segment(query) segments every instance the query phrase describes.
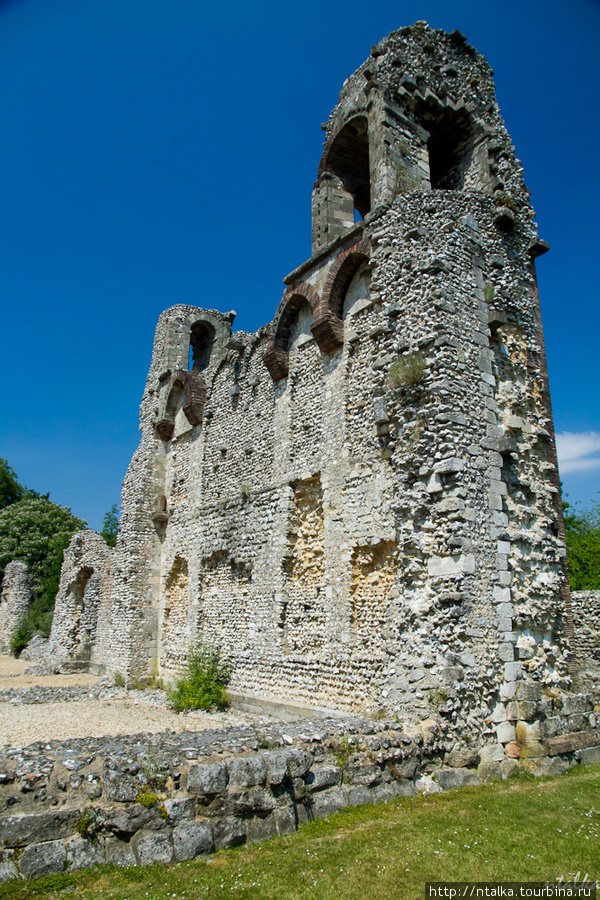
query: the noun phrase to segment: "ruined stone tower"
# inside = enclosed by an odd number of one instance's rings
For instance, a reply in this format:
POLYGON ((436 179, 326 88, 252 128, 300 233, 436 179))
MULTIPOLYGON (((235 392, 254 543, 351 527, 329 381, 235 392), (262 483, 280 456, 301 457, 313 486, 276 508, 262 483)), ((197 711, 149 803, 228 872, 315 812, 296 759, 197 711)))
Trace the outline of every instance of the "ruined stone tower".
MULTIPOLYGON (((141 410, 141 441, 124 481, 120 535, 95 609, 98 623, 86 630, 91 665, 125 673, 173 675, 196 638, 217 642, 233 663, 232 692, 247 703, 362 710, 384 708, 411 720, 433 718, 505 745, 514 739, 516 720, 526 718, 516 685, 534 682, 532 697, 562 679, 566 657, 560 502, 534 259, 548 248, 538 239, 521 166, 497 108, 490 66, 458 32, 448 34, 418 23, 390 34, 346 82, 325 128, 326 140, 312 195, 312 256, 284 279, 285 291, 272 322, 254 334, 231 331, 234 314, 177 305, 161 314, 141 410)), ((82 546, 80 565, 89 574, 96 566, 82 546)), ((52 639, 61 648, 59 626, 52 639)))

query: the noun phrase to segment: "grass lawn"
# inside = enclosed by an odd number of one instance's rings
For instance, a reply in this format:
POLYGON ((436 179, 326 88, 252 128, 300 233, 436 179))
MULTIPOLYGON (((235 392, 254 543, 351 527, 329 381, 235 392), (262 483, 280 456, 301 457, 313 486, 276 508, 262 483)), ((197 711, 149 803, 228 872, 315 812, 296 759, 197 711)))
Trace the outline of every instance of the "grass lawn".
POLYGON ((0 887, 0 899, 64 898, 71 894, 79 900, 189 900, 230 897, 282 900, 363 900, 396 898, 422 900, 426 881, 545 881, 580 877, 600 881, 600 765, 573 769, 569 774, 546 779, 519 777, 506 782, 413 798, 400 798, 385 805, 349 808, 329 818, 309 823, 294 834, 257 845, 226 850, 187 863, 120 870, 112 866, 52 876, 27 883, 11 882, 0 887))

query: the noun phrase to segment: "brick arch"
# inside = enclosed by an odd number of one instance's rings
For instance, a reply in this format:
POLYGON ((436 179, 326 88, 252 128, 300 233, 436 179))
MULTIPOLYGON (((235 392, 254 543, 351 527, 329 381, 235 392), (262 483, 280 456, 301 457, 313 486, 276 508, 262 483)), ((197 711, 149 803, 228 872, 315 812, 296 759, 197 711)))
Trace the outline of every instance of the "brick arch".
POLYGON ((278 381, 286 377, 289 371, 289 356, 288 345, 290 331, 297 312, 301 305, 305 302, 309 305, 316 321, 320 310, 322 301, 318 293, 313 286, 305 282, 298 281, 290 285, 285 291, 272 323, 273 331, 269 339, 266 350, 263 356, 263 362, 271 375, 273 381, 278 381))
POLYGON ((162 440, 167 441, 171 439, 174 431, 176 405, 183 392, 185 400, 183 410, 191 426, 196 426, 202 423, 207 391, 205 380, 198 372, 190 372, 183 370, 177 370, 171 377, 164 417, 156 423, 155 428, 158 435, 162 440))
POLYGON ((330 316, 342 317, 343 304, 345 295, 352 279, 361 265, 370 259, 370 242, 364 235, 360 240, 339 254, 332 266, 327 277, 323 293, 323 302, 327 311, 330 316))

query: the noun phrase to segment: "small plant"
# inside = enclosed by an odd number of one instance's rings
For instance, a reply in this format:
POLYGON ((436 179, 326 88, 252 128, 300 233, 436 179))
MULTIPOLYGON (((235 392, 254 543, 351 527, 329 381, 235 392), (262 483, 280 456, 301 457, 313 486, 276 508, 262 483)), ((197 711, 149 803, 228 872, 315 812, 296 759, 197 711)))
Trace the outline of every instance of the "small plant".
POLYGON ((18 624, 12 635, 9 643, 10 649, 17 658, 28 644, 32 635, 30 627, 26 618, 23 618, 18 624))
POLYGON ((231 670, 230 663, 222 659, 220 651, 217 647, 199 642, 190 648, 185 671, 176 681, 174 687, 168 691, 169 702, 176 712, 192 709, 209 710, 213 708, 225 708, 230 704, 225 689, 230 680, 231 670))
POLYGON ((425 358, 421 352, 414 352, 401 357, 393 363, 388 372, 388 383, 392 388, 413 386, 419 383, 423 380, 426 362, 425 358))
POLYGON ((151 791, 139 792, 135 800, 139 803, 143 805, 147 808, 151 808, 154 804, 158 802, 160 798, 151 791))
POLYGON ((449 697, 447 689, 441 689, 435 688, 429 691, 429 695, 430 701, 435 710, 439 710, 447 701, 449 697))
POLYGON ((494 296, 494 287, 489 282, 485 284, 483 291, 486 302, 490 302, 494 296))
POLYGON ((114 675, 114 685, 117 687, 125 687, 125 678, 122 673, 116 672, 114 675))
POLYGON ((345 771, 348 765, 349 758, 352 752, 352 748, 348 737, 344 736, 341 740, 333 739, 331 742, 331 749, 337 765, 345 771))
POLYGON ((420 180, 410 175, 405 166, 399 163, 396 167, 396 190, 400 193, 415 190, 420 184, 420 180))
POLYGON ((253 491, 251 484, 243 481, 240 485, 240 489, 243 496, 247 498, 251 496, 253 491))
POLYGON ((84 810, 81 816, 75 825, 75 829, 82 838, 90 837, 95 834, 96 828, 96 811, 93 807, 88 809, 84 810))

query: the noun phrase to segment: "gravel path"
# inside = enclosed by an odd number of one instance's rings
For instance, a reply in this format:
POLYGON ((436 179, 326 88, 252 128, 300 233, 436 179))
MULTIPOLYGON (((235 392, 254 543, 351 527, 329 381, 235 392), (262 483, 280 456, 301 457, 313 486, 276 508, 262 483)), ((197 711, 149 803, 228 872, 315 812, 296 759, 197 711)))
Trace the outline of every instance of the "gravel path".
POLYGON ((28 691, 36 687, 65 688, 79 686, 97 686, 101 679, 85 674, 42 676, 25 676, 23 670, 29 663, 0 655, 0 690, 10 690, 13 699, 0 703, 0 746, 24 747, 37 740, 67 740, 80 737, 147 733, 195 731, 252 724, 261 720, 257 717, 232 711, 209 713, 195 711, 184 715, 176 714, 167 707, 161 692, 127 691, 110 687, 97 699, 63 700, 59 702, 25 703, 17 700, 14 692, 28 691))

